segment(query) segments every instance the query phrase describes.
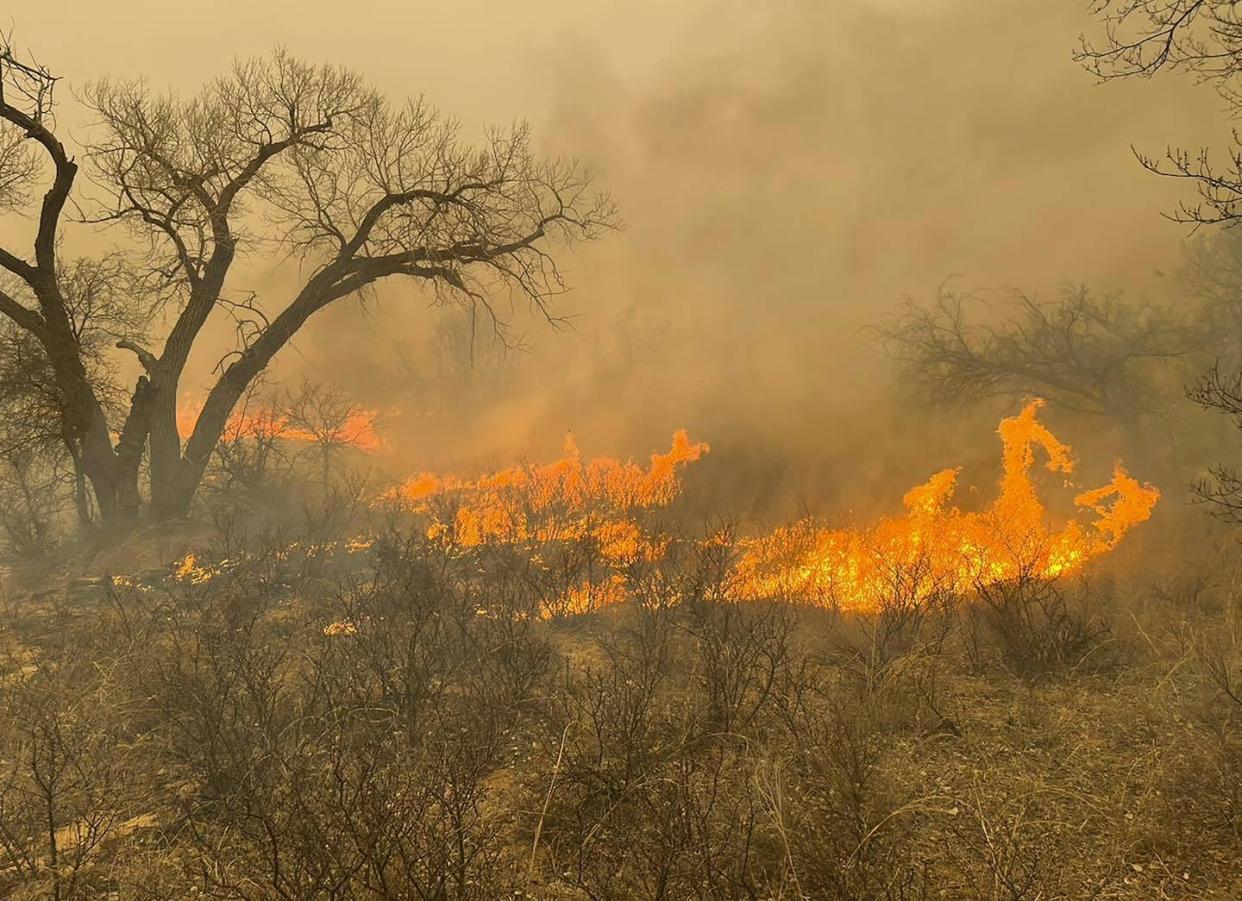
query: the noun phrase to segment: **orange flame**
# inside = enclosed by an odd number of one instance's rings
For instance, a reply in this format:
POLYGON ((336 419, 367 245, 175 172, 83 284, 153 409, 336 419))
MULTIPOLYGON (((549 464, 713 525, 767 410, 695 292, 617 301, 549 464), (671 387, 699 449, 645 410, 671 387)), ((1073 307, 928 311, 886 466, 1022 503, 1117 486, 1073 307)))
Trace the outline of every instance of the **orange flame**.
MULTIPOLYGON (((294 425, 287 416, 269 408, 264 407, 251 410, 236 409, 231 415, 224 430, 224 440, 261 439, 275 439, 307 443, 321 443, 351 447, 364 452, 375 452, 383 446, 376 430, 377 411, 359 410, 350 414, 341 424, 316 430, 294 425)), ((178 406, 176 421, 179 435, 184 440, 192 434, 203 404, 182 399, 178 406)))
POLYGON ((1117 463, 1110 484, 1078 494, 1075 505, 1096 515, 1090 523, 1073 518, 1060 529, 1051 528, 1030 474, 1037 448, 1047 454, 1047 470, 1069 475, 1074 467, 1071 450, 1036 419, 1043 401, 1031 401, 1019 415, 1003 420, 998 430, 1003 444, 1003 468, 999 496, 989 510, 975 513, 948 506, 957 484, 958 469, 945 469, 905 495, 906 516, 882 520, 870 529, 852 531, 825 529, 808 520, 741 543, 742 554, 734 569, 733 590, 741 597, 795 599, 853 609, 875 609, 892 585, 896 573, 917 574, 917 591, 927 593, 939 589, 959 592, 1029 572, 1046 578, 1061 575, 1112 549, 1131 527, 1148 519, 1161 494, 1155 487, 1138 483, 1117 463))
MULTIPOLYGON (((567 438, 563 457, 549 464, 509 468, 471 480, 421 473, 386 494, 385 498, 431 519, 425 533, 432 540, 459 547, 477 547, 488 544, 538 544, 585 541, 594 547, 602 564, 602 576, 585 580, 544 601, 545 614, 581 613, 625 600, 627 583, 620 569, 639 560, 657 560, 664 556, 668 538, 649 535, 633 517, 638 510, 662 506, 676 498, 680 490, 679 469, 708 452, 708 444, 691 442, 685 430, 675 432, 669 452, 652 454, 648 467, 604 457, 584 461, 571 436, 567 438)), ((546 566, 537 550, 532 547, 532 561, 546 566)))
MULTIPOLYGON (((1108 484, 1078 493, 1073 501, 1078 513, 1054 529, 1031 475, 1038 450, 1047 457, 1046 468, 1068 478, 1074 471, 1073 453, 1036 418, 1043 401, 1034 401, 999 425, 1003 467, 997 499, 983 512, 966 512, 950 504, 961 470, 945 468, 903 496, 906 513, 858 530, 828 529, 810 518, 762 536, 734 540, 720 533, 704 543, 739 553, 727 570, 726 595, 741 600, 778 599, 858 610, 876 610, 897 583, 925 598, 938 591, 959 593, 1027 573, 1049 579, 1072 571, 1114 548, 1132 527, 1149 519, 1161 493, 1151 485, 1138 482, 1118 463, 1108 484)), ((533 563, 550 572, 542 554, 549 543, 587 541, 597 552, 589 576, 575 575, 542 602, 544 615, 581 613, 624 601, 630 594, 629 565, 664 558, 672 538, 649 533, 637 516, 640 511, 668 504, 680 494, 682 468, 709 452, 706 443, 694 443, 680 429, 667 453, 652 453, 648 467, 611 458, 584 460, 570 437, 563 457, 549 464, 510 468, 472 479, 421 473, 385 494, 386 499, 425 518, 426 537, 447 547, 468 548, 499 544, 518 545, 533 563)), ((204 568, 189 554, 173 574, 178 581, 202 582, 227 569, 225 562, 204 568)), ((324 634, 347 634, 349 624, 331 624, 324 634)), ((367 548, 369 541, 346 542, 349 553, 367 548)))
POLYGON ((652 454, 648 468, 604 456, 584 462, 572 436, 567 437, 563 457, 549 464, 512 467, 471 480, 422 472, 385 495, 408 508, 432 514, 427 536, 469 548, 488 543, 565 540, 591 535, 599 541, 604 556, 618 560, 639 555, 645 550, 639 526, 626 516, 631 510, 666 505, 679 494, 678 468, 699 458, 710 449, 706 443, 692 443, 684 429, 675 432, 669 452, 652 454))

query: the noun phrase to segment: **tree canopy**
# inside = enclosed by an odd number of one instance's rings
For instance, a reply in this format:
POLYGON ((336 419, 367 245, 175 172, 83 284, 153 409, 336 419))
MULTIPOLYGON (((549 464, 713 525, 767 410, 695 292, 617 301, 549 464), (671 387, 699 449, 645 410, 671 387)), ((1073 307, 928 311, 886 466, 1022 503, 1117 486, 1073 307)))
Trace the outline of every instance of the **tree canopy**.
POLYGON ((540 157, 525 124, 489 131, 478 145, 464 141, 460 125, 419 99, 396 103, 368 86, 358 74, 331 65, 312 65, 279 50, 268 59, 240 61, 193 96, 156 92, 143 80, 100 79, 84 87, 82 99, 95 121, 78 150, 95 191, 82 191, 79 163, 57 129, 58 78, 47 68, 19 56, 9 40, 0 43, 0 213, 27 217, 36 223, 30 250, 0 246, 0 266, 17 288, 0 291, 0 313, 42 351, 55 391, 54 403, 63 438, 92 489, 103 519, 132 520, 141 508, 140 462, 149 460, 149 505, 155 518, 184 516, 231 413, 250 385, 316 312, 341 299, 360 296, 386 280, 404 280, 428 288, 438 302, 470 305, 499 331, 505 328, 504 298, 525 297, 543 316, 555 317, 551 302, 566 289, 554 256, 555 246, 596 238, 617 224, 615 208, 573 161, 540 157), (190 434, 183 440, 177 429, 179 386, 191 351, 211 316, 226 314, 236 324, 236 345, 221 363, 190 434), (259 251, 288 254, 298 271, 298 286, 285 297, 256 297, 237 278, 238 259, 259 251), (63 259, 62 232, 70 225, 121 230, 124 252, 102 258, 63 259), (101 368, 110 360, 99 338, 136 356, 144 373, 119 404, 101 368))

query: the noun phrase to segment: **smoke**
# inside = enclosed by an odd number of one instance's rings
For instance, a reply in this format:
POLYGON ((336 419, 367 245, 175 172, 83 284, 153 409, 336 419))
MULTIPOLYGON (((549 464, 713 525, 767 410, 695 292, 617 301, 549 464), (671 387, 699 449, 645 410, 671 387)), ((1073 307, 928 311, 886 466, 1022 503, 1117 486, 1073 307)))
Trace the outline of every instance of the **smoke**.
MULTIPOLYGON (((1069 56, 1079 31, 1092 25, 1082 9, 947 2, 913 14, 901 4, 784 2, 741 20, 739 8, 706 10, 677 26, 669 56, 635 76, 608 41, 565 32, 539 61, 551 100, 538 123, 549 152, 579 155, 616 196, 628 224, 623 233, 565 257, 574 292, 558 305, 573 327, 554 332, 519 314, 532 349, 509 363, 513 380, 489 403, 463 413, 448 447, 430 447, 415 427, 399 443, 442 460, 549 453, 569 428, 588 449, 643 454, 683 424, 716 446, 712 466, 726 456, 751 480, 760 461, 781 461, 797 492, 846 503, 859 486, 923 476, 927 450, 960 434, 984 456, 996 453, 988 427, 936 429, 890 403, 888 361, 876 354, 866 328, 906 297, 928 299, 945 277, 958 272, 971 285, 1013 285, 1050 294, 1060 280, 1086 281, 1139 294, 1162 290, 1154 271, 1172 266, 1183 234, 1158 216, 1178 195, 1132 162, 1130 144, 1156 148, 1201 134, 1208 99, 1177 84, 1095 85, 1069 56)), ((384 304, 363 344, 413 319, 396 298, 384 304)), ((303 343, 308 359, 331 358, 346 317, 337 310, 329 342, 303 343)), ((358 391, 373 391, 378 381, 358 372, 358 391)))
MULTIPOLYGON (((1174 269, 1182 232, 1158 216, 1178 198, 1177 186, 1149 176, 1131 160, 1130 144, 1151 150, 1210 138, 1213 96, 1173 81, 1097 86, 1070 58, 1079 33, 1094 25, 1082 2, 950 0, 915 5, 887 0, 579 4, 560 0, 501 5, 473 1, 453 4, 369 4, 353 13, 329 3, 263 4, 244 21, 181 9, 174 18, 133 1, 112 6, 146 18, 142 31, 122 29, 112 50, 50 46, 51 23, 19 22, 25 40, 72 66, 71 79, 138 70, 187 90, 218 71, 230 55, 260 53, 280 42, 299 55, 353 65, 395 95, 421 92, 475 130, 488 120, 530 117, 548 153, 578 156, 619 203, 627 228, 597 244, 561 253, 572 292, 557 303, 566 325, 554 330, 517 301, 511 319, 525 349, 504 352, 484 330, 471 343, 460 312, 438 310, 410 287, 385 288, 362 316, 353 302, 320 314, 279 363, 275 377, 330 380, 385 416, 391 450, 382 463, 394 473, 550 456, 571 429, 586 452, 644 455, 663 446, 676 426, 714 444, 710 465, 756 503, 780 483, 789 495, 849 504, 862 484, 909 484, 950 461, 927 458, 961 439, 993 456, 991 435, 957 427, 937 428, 891 401, 889 363, 875 352, 866 329, 906 297, 925 300, 950 273, 981 286, 1012 285, 1048 293, 1063 278, 1144 294, 1163 290, 1153 271, 1174 269), (204 28, 209 47, 185 47, 183 34, 204 28)), ((261 292, 283 297, 291 283, 287 265, 255 262, 248 276, 261 292)), ((203 380, 220 349, 208 347, 194 358, 203 380)), ((92 32, 79 20, 72 41, 92 32)), ((87 20, 102 13, 78 2, 87 20)))

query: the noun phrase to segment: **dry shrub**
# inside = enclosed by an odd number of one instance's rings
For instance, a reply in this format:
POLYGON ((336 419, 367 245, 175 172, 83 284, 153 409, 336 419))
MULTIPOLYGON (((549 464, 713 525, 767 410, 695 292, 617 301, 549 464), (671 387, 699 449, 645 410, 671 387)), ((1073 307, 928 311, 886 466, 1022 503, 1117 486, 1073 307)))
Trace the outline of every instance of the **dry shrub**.
MULTIPOLYGON (((974 589, 974 603, 967 608, 968 630, 976 635, 981 626, 998 645, 999 657, 1006 669, 1024 680, 1035 680, 1086 668, 1100 668, 1112 662, 1104 652, 1112 632, 1102 613, 1092 607, 1098 599, 1093 597, 1089 586, 1081 585, 1073 595, 1056 580, 1043 578, 1026 569, 1013 579, 991 583, 979 582, 974 589)), ((967 640, 977 649, 977 636, 967 640)))
POLYGON ((765 798, 785 797, 791 799, 780 806, 768 801, 786 846, 787 881, 796 886, 798 897, 849 898, 919 898, 926 893, 928 873, 913 840, 922 817, 935 808, 935 799, 913 798, 894 781, 884 762, 892 739, 885 728, 885 717, 870 703, 857 698, 845 700, 826 698, 803 724, 787 755, 783 778, 774 770, 766 781, 765 798))
POLYGON ((757 720, 772 709, 775 691, 781 682, 788 682, 791 667, 795 665, 794 631, 796 620, 793 611, 784 605, 738 604, 725 601, 714 603, 693 602, 687 605, 689 631, 697 649, 696 681, 703 696, 707 729, 721 734, 750 733, 757 720))
POLYGON ((956 623, 957 599, 953 592, 930 578, 928 569, 923 563, 910 566, 893 566, 875 612, 842 615, 829 657, 842 676, 840 689, 871 705, 874 714, 885 719, 885 728, 896 729, 921 722, 936 731, 956 732, 957 727, 950 716, 949 704, 942 691, 945 646, 956 623))
POLYGON ((1189 659, 1197 681, 1192 687, 1191 720, 1183 738, 1172 751, 1166 793, 1171 808, 1188 829, 1223 836, 1234 843, 1242 838, 1242 643, 1230 621, 1204 628, 1189 659))
POLYGON ((114 839, 125 833, 126 822, 137 812, 135 733, 131 710, 110 703, 115 662, 91 658, 90 638, 62 622, 63 631, 35 653, 10 660, 0 677, 0 891, 8 898, 94 898, 107 888, 110 869, 118 863, 120 851, 114 839))
MULTIPOLYGON (((1169 885, 1237 845, 1238 655, 1226 605, 1199 611, 1184 661, 1174 641, 1153 640, 1153 661, 1100 679, 1038 680, 1093 666, 1103 651, 1073 637, 1088 595, 1038 584, 1004 586, 970 606, 928 586, 917 568, 894 569, 891 589, 872 614, 730 600, 728 542, 695 543, 625 569, 636 601, 575 617, 546 617, 546 591, 583 573, 521 545, 466 548, 393 529, 364 555, 304 561, 273 535, 211 578, 116 588, 97 611, 67 599, 49 613, 3 620, 13 664, 0 676, 0 694, 13 712, 0 726, 4 766, 29 758, 30 730, 44 721, 77 730, 85 789, 65 795, 56 817, 101 825, 78 870, 60 868, 61 896, 372 897, 493 898, 520 891, 527 897, 810 898, 1053 897, 1169 885), (961 668, 951 632, 974 624, 982 660, 1007 662, 980 680, 961 668), (35 658, 49 660, 47 684, 11 680, 35 658), (48 707, 12 693, 36 685, 58 700, 48 707), (1175 820, 1193 839, 1157 841, 1157 832, 1175 820)), ((26 870, 0 873, 6 895, 54 893, 26 777, 8 768, 0 795, 0 830, 27 853, 26 870)))

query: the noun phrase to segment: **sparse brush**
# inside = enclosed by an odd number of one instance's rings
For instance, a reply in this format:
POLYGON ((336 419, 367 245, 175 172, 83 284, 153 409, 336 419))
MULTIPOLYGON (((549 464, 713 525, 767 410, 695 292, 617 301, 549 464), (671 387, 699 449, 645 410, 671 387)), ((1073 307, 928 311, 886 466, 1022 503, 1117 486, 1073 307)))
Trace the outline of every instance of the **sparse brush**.
POLYGON ((973 603, 966 616, 976 618, 999 644, 1000 658, 1005 667, 1023 679, 1034 680, 1091 666, 1100 667, 1109 662, 1103 652, 1111 632, 1095 598, 1091 598, 1082 587, 1077 597, 1072 596, 1055 580, 1024 572, 1015 579, 997 582, 978 582, 974 588, 973 603))
POLYGON ((37 683, 60 699, 57 709, 26 707, 0 725, 4 780, 0 780, 0 832, 25 862, 0 876, 16 889, 55 887, 32 818, 22 724, 58 723, 96 737, 64 809, 86 809, 80 829, 99 829, 75 876, 62 868, 62 898, 112 891, 150 897, 355 896, 494 898, 519 890, 529 897, 1024 898, 1073 896, 1076 890, 1137 897, 1226 882, 1221 860, 1238 847, 1238 646, 1228 597, 1194 606, 1177 629, 1174 599, 1147 608, 1141 625, 1152 637, 1143 665, 1107 671, 1110 679, 1069 679, 1104 660, 1096 592, 1031 578, 964 599, 929 582, 919 567, 893 567, 889 591, 872 613, 731 598, 729 541, 693 542, 623 568, 631 597, 572 617, 549 607, 548 595, 605 566, 593 536, 543 543, 458 545, 406 520, 353 550, 225 520, 214 548, 151 577, 110 579, 93 602, 58 597, 0 623, 8 661, 0 671, 0 696, 8 703, 37 683))

